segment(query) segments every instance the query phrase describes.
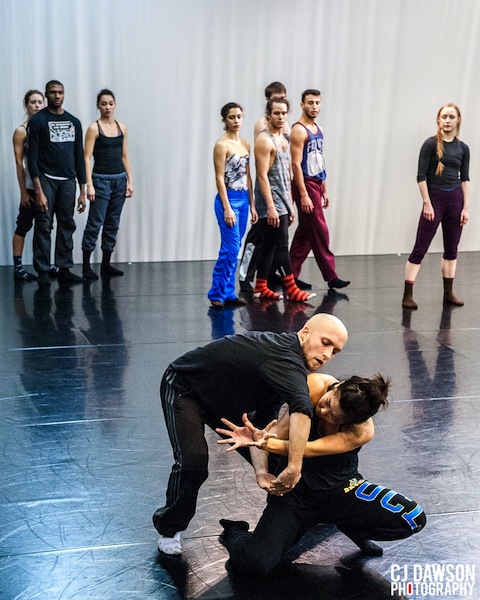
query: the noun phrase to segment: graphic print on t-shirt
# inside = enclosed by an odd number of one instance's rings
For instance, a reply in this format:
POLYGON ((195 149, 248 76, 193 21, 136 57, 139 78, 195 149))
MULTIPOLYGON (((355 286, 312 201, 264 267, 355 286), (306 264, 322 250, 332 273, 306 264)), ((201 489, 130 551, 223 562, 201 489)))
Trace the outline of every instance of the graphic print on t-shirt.
POLYGON ((68 121, 54 121, 48 123, 51 142, 75 142, 75 127, 72 122, 68 121))
POLYGON ((323 157, 322 153, 323 149, 323 140, 320 138, 313 138, 308 141, 307 146, 307 170, 309 176, 313 177, 321 173, 325 170, 325 166, 323 157))

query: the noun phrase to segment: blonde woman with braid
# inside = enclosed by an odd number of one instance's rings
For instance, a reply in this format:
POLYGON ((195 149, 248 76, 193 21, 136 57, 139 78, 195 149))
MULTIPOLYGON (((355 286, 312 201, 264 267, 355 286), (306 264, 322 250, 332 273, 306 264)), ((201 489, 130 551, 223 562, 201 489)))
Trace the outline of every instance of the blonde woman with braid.
POLYGON ((470 155, 468 146, 458 139, 461 122, 461 112, 455 104, 447 104, 441 107, 437 115, 437 135, 426 140, 421 149, 419 158, 417 179, 423 203, 423 208, 418 227, 415 246, 406 264, 405 273, 405 288, 402 303, 403 308, 417 309, 417 305, 413 298, 413 285, 420 268, 421 262, 427 251, 440 223, 442 224, 444 250, 441 267, 444 285, 444 302, 456 306, 463 306, 463 302, 453 294, 453 282, 456 270, 458 246, 463 227, 468 222, 469 212, 469 163, 470 155))

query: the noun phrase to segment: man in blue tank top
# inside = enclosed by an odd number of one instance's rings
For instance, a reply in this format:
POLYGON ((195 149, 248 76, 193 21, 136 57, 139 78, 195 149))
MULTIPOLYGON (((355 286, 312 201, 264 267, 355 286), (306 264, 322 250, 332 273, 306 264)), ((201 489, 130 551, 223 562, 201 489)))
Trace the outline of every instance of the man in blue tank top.
POLYGON ((302 93, 301 107, 303 115, 293 126, 291 133, 291 148, 293 175, 292 188, 292 196, 298 208, 298 227, 295 233, 290 250, 290 255, 294 277, 298 279, 302 265, 311 250, 312 250, 318 266, 330 289, 346 287, 350 282, 339 279, 335 267, 335 257, 329 246, 329 233, 323 209, 328 207, 329 199, 326 187, 326 174, 323 153, 323 130, 314 122, 321 109, 321 96, 319 90, 309 89, 302 93))

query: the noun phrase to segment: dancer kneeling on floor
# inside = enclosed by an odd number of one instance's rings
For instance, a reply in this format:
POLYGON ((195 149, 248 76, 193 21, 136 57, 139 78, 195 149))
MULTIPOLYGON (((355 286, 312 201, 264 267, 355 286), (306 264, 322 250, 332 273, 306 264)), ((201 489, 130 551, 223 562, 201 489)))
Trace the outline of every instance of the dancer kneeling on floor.
MULTIPOLYGON (((365 480, 358 472, 358 451, 374 436, 373 416, 381 406, 386 406, 389 382, 379 375, 369 379, 356 376, 341 382, 330 376, 313 373, 307 377, 314 410, 309 441, 306 445, 301 479, 294 489, 284 495, 279 494, 272 488, 267 500, 267 505, 254 531, 249 533, 249 525, 244 521, 220 520, 224 530, 218 540, 229 550, 230 558, 225 567, 232 575, 266 577, 283 562, 287 553, 309 529, 320 523, 333 524, 346 535, 367 555, 378 556, 382 554, 382 549, 369 540, 393 540, 406 538, 422 529, 426 522, 426 516, 422 508, 415 502, 395 491, 365 480)), ((288 448, 289 415, 287 410, 276 424, 261 431, 253 427, 245 414, 243 428, 224 420, 229 429, 216 429, 220 433, 231 436, 218 443, 234 443, 229 450, 255 445, 251 450, 257 478, 274 479, 275 475, 269 473, 267 463, 268 453, 280 455, 280 460, 273 472, 283 464, 288 448)))

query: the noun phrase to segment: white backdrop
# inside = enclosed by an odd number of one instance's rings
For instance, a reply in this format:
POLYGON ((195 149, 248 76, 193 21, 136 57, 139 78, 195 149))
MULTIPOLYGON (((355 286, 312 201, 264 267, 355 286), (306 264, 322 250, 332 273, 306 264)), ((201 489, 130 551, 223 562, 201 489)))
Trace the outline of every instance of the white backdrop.
MULTIPOLYGON (((0 0, 0 79, 2 96, 0 119, 0 207, 1 229, 0 264, 12 264, 11 245, 19 199, 11 141, 13 131, 23 120, 22 96, 30 88, 43 89, 47 79, 62 80, 66 93, 64 107, 81 119, 85 129, 97 116, 94 99, 101 87, 110 87, 117 96, 117 118, 127 124, 136 193, 124 208, 115 261, 161 261, 215 259, 220 239, 212 208, 215 189, 212 156, 213 143, 221 134, 220 106, 232 100, 243 104, 245 112, 244 136, 252 142, 253 125, 264 109, 263 90, 273 79, 284 82, 293 105, 290 122, 299 116, 300 93, 309 86, 322 89, 323 105, 319 121, 325 130, 327 171, 332 204, 327 213, 333 249, 338 255, 405 253, 411 251, 421 204, 416 182, 416 164, 421 142, 435 132, 435 113, 445 102, 456 102, 464 113, 461 137, 471 148, 472 214, 460 246, 463 251, 480 250, 477 197, 480 154, 480 85, 477 78, 480 53, 480 2, 476 0, 86 0, 0 0)), ((86 216, 78 216, 74 259, 80 263, 80 243, 86 216)), ((26 245, 25 262, 31 262, 31 236, 26 245)), ((440 235, 431 250, 441 249, 440 235)))

